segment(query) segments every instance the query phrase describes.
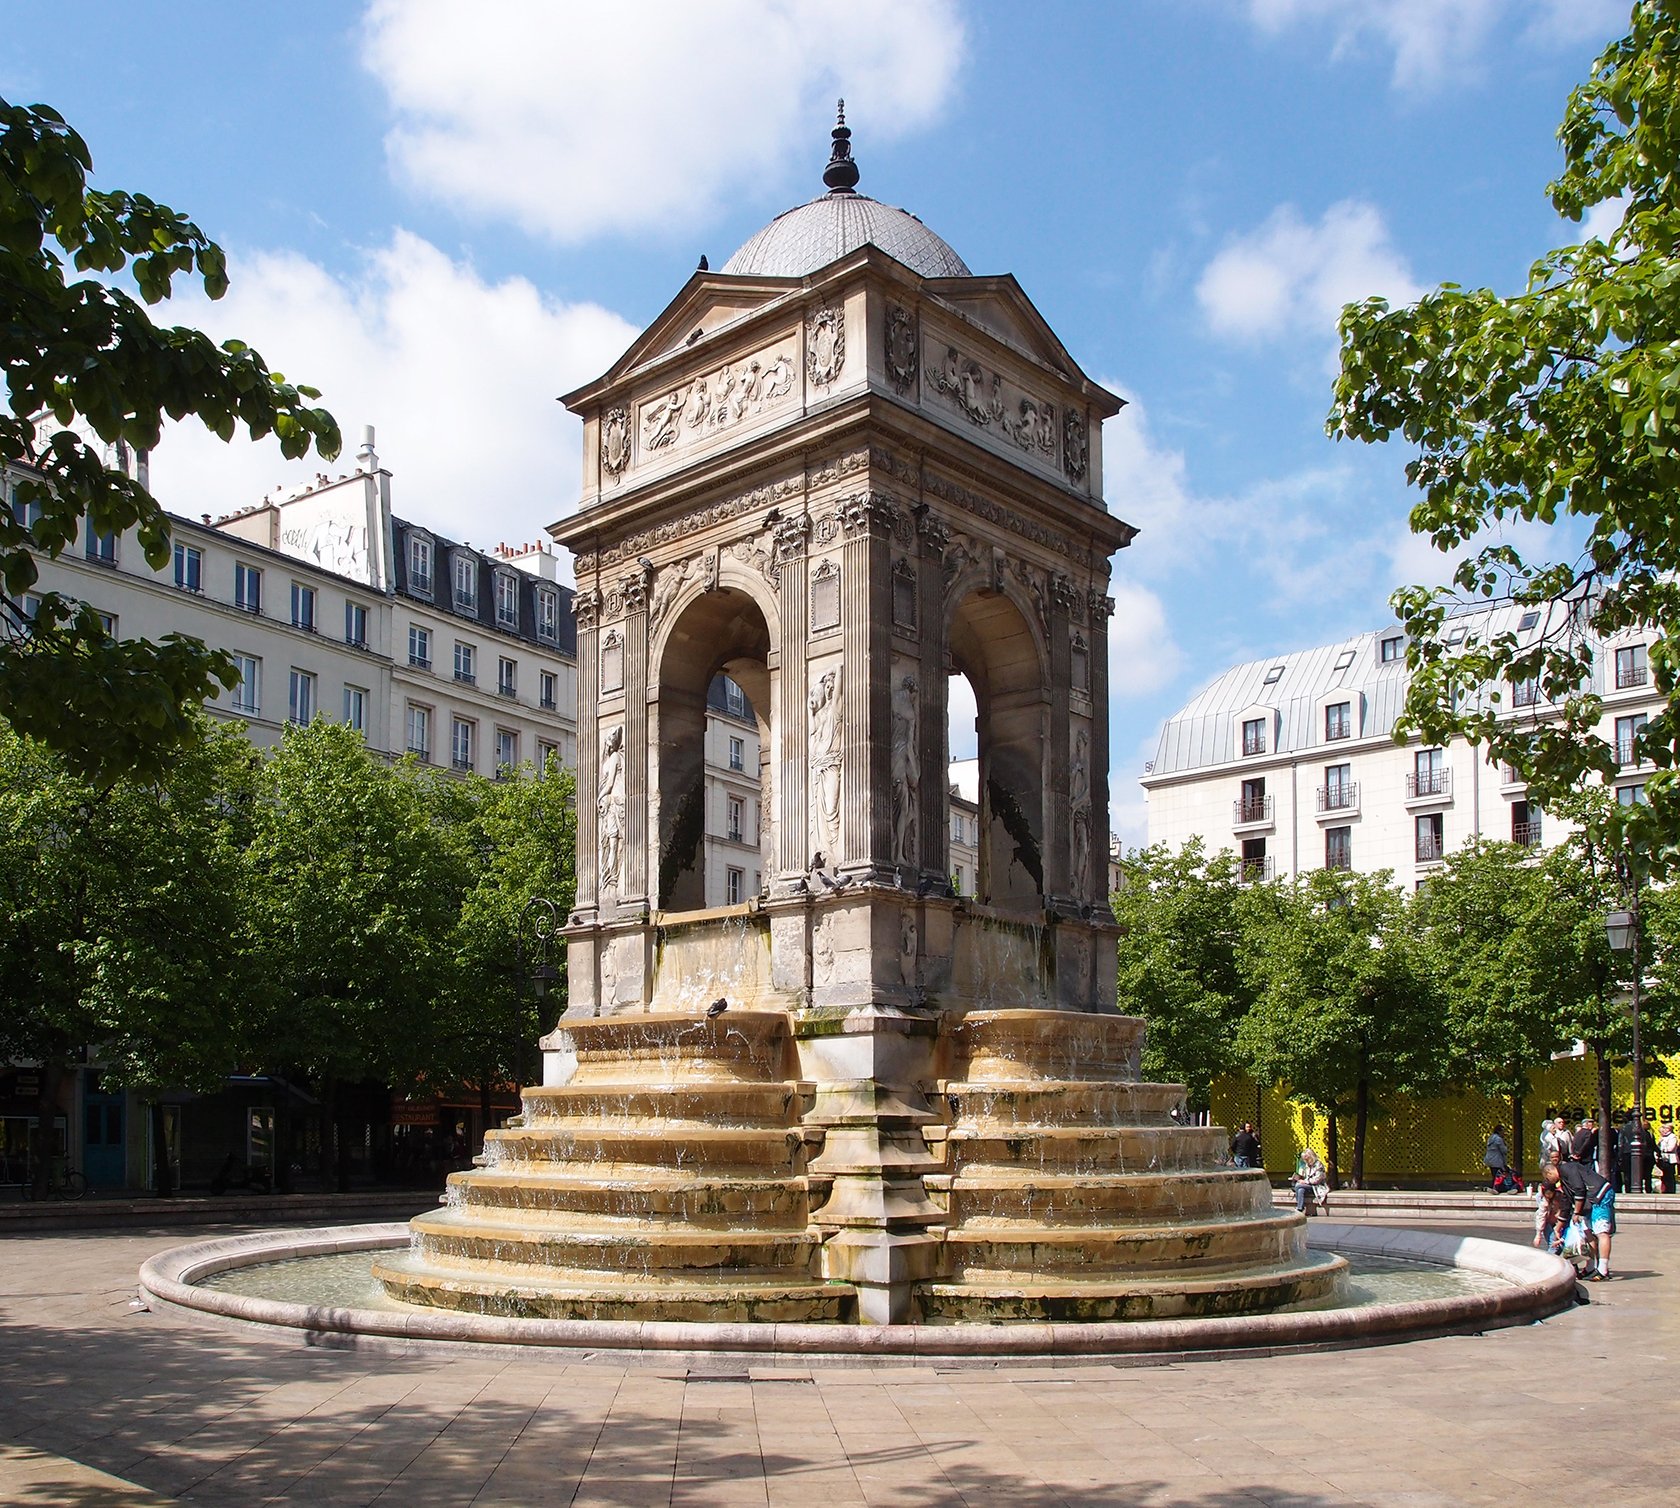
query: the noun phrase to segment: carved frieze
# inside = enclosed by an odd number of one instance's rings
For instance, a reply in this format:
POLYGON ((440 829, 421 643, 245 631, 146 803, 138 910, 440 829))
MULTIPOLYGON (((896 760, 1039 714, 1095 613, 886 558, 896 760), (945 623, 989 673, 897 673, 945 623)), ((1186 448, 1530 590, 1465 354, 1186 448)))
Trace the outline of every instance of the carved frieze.
POLYGON ((1083 485, 1087 475, 1089 455, 1088 420, 1083 412, 1070 409, 1063 416, 1063 469, 1070 481, 1077 485, 1083 485))
POLYGON ((900 306, 892 304, 887 311, 884 348, 885 369, 889 379, 899 394, 907 393, 915 383, 919 368, 919 338, 915 315, 900 306))
POLYGON ((830 386, 838 377, 844 364, 845 348, 844 315, 840 306, 828 306, 814 312, 807 320, 806 331, 807 374, 812 385, 819 388, 830 386))
POLYGON ((954 404, 973 425, 993 429, 1026 451, 1048 459, 1054 456, 1056 408, 1050 401, 1017 388, 1007 394, 1004 377, 954 348, 948 346, 943 364, 929 364, 926 373, 927 385, 954 404))
MULTIPOLYGON (((629 558, 637 558, 650 551, 760 507, 768 508, 803 493, 805 486, 803 477, 794 475, 665 521, 651 529, 629 536, 601 554, 598 564, 604 569, 629 558)), ((581 558, 578 567, 580 574, 584 569, 581 558)))
POLYGON ((623 407, 616 407, 606 412, 601 421, 600 444, 601 465, 608 475, 615 478, 622 474, 629 461, 631 452, 631 432, 629 415, 623 407))
POLYGON ((729 551, 734 557, 760 573, 773 588, 780 589, 781 573, 775 550, 775 524, 767 520, 752 536, 729 545, 729 551))
POLYGON ((687 435, 715 433, 769 408, 793 392, 795 367, 790 351, 771 348, 693 379, 643 404, 638 415, 643 450, 650 452, 670 447, 687 435))

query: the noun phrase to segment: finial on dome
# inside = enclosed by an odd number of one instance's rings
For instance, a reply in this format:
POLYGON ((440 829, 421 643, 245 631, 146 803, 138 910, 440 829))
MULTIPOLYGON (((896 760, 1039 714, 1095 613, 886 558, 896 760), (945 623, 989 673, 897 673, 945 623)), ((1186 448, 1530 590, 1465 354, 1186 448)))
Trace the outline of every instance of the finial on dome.
POLYGON ((830 160, 824 172, 823 180, 832 193, 853 193, 859 178, 859 170, 851 155, 850 139, 852 133, 845 123, 844 100, 839 99, 837 111, 837 124, 831 133, 833 143, 830 160))

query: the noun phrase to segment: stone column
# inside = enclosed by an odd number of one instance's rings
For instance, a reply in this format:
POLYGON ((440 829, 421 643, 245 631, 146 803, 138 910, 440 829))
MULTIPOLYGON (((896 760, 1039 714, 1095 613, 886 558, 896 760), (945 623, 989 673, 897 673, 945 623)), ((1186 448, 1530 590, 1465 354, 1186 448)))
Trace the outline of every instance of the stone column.
POLYGON ((810 868, 808 796, 807 646, 809 633, 808 543, 811 530, 810 517, 802 514, 782 519, 775 526, 774 542, 780 577, 780 634, 775 757, 779 763, 776 786, 778 812, 772 890, 784 889, 810 868))
POLYGON ((1070 715, 1071 654, 1071 611, 1074 600, 1072 580, 1059 572, 1051 574, 1047 619, 1049 667, 1050 729, 1046 745, 1048 801, 1045 816, 1044 882, 1046 903, 1077 910, 1076 895, 1088 895, 1088 887, 1072 872, 1073 854, 1070 788, 1071 740, 1073 736, 1070 715))
POLYGON ((591 919, 598 913, 598 826, 597 811, 599 755, 599 643, 598 626, 601 601, 600 591, 581 587, 574 600, 574 615, 577 627, 577 827, 575 911, 583 921, 591 919))
POLYGON ((1109 782, 1110 760, 1108 713, 1109 700, 1108 621, 1115 609, 1114 599, 1095 587, 1087 593, 1090 629, 1089 658, 1090 696, 1094 714, 1092 719, 1090 773, 1092 876, 1088 883, 1087 895, 1100 919, 1112 920, 1107 887, 1109 840, 1109 782))
POLYGON ((651 905, 649 878, 656 864, 650 857, 649 820, 649 778, 647 654, 648 649, 647 578, 639 568, 625 575, 619 583, 626 615, 623 622, 624 738, 626 811, 620 894, 622 908, 635 912, 651 905))
POLYGON ((950 533, 945 523, 925 510, 918 521, 918 625, 922 669, 921 736, 923 804, 919 815, 918 851, 922 875, 939 884, 941 894, 950 877, 948 793, 949 783, 949 684, 943 560, 950 533))
POLYGON ((849 497, 842 505, 842 633, 844 676, 842 795, 844 871, 888 883, 892 880, 890 787, 891 781, 891 722, 890 535, 898 510, 885 493, 873 491, 849 497))

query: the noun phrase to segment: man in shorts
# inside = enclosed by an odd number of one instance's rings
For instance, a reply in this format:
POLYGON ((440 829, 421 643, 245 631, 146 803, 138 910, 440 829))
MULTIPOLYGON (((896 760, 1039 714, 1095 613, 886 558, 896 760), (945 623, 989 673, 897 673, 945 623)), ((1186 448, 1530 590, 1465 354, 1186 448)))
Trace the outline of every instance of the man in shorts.
POLYGON ((1571 1160, 1560 1167, 1560 1180, 1568 1198, 1573 1216, 1585 1222, 1589 1235, 1590 1270, 1583 1275, 1589 1281, 1605 1281, 1609 1279, 1612 1238, 1614 1233, 1614 1186, 1602 1176, 1591 1162, 1571 1160))

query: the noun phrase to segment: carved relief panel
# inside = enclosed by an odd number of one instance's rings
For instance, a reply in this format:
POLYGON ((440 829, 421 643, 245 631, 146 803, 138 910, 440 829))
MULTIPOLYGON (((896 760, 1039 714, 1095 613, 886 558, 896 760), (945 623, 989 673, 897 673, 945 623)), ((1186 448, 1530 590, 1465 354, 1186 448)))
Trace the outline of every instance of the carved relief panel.
MULTIPOLYGON (((794 395, 796 368, 791 343, 784 340, 755 354, 679 384, 640 403, 636 408, 635 434, 644 458, 712 436, 781 405, 794 395)), ((619 428, 608 423, 623 410, 614 410, 602 420, 602 466, 613 478, 621 474, 629 462, 628 441, 618 442, 619 428)))

